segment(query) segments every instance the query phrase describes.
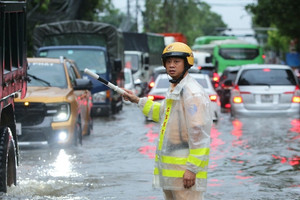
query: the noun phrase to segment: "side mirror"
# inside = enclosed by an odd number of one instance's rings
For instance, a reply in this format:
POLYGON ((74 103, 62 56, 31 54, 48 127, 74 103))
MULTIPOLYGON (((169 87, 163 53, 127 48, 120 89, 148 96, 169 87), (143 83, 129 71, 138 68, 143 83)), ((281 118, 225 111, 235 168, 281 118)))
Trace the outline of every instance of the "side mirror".
POLYGON ((91 80, 87 79, 76 79, 75 81, 75 85, 73 89, 76 90, 91 90, 93 86, 91 80))
POLYGON ((114 62, 114 69, 116 72, 120 72, 122 69, 122 64, 121 59, 115 59, 114 62))
POLYGON ((144 58, 144 64, 147 64, 148 66, 149 62, 149 57, 148 56, 144 58))
POLYGON ((205 62, 208 63, 212 63, 212 54, 211 56, 205 57, 205 62))

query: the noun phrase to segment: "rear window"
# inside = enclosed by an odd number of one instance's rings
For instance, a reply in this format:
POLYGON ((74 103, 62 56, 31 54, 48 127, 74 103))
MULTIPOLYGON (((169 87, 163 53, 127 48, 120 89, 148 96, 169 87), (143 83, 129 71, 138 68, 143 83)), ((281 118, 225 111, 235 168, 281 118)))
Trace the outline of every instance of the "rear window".
POLYGON ((204 88, 208 88, 208 85, 206 79, 200 78, 195 78, 198 83, 204 88))
POLYGON ((259 54, 259 50, 258 49, 242 48, 223 48, 219 50, 219 55, 225 59, 232 60, 252 60, 256 58, 259 54))
POLYGON ((168 88, 170 85, 169 79, 161 78, 160 80, 159 78, 156 88, 168 88))
POLYGON ((234 81, 237 75, 237 72, 239 71, 231 71, 227 73, 224 73, 220 78, 220 82, 223 81, 227 80, 231 80, 234 81))
POLYGON ((272 69, 266 68, 264 69, 258 69, 244 70, 241 75, 238 81, 238 85, 296 85, 296 81, 291 70, 285 69, 272 69))

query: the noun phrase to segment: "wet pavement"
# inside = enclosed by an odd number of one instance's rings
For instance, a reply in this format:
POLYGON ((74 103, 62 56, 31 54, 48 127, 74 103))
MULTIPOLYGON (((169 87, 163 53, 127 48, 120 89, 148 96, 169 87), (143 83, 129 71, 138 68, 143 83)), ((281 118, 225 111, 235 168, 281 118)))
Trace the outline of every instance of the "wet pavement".
MULTIPOLYGON (((38 148, 21 148, 21 154, 20 165, 17 170, 18 174, 18 185, 9 188, 7 194, 0 194, 0 199, 7 200, 100 200, 108 199, 127 200, 163 200, 162 191, 153 189, 151 185, 155 151, 159 128, 158 124, 147 121, 135 105, 124 105, 123 111, 115 116, 107 118, 94 118, 94 132, 89 136, 84 137, 82 146, 62 149, 38 148)), ((213 126, 211 134, 212 141, 211 145, 210 164, 208 178, 208 190, 205 196, 207 200, 293 200, 300 199, 300 120, 287 118, 231 119, 229 113, 222 113, 220 121, 213 126)))

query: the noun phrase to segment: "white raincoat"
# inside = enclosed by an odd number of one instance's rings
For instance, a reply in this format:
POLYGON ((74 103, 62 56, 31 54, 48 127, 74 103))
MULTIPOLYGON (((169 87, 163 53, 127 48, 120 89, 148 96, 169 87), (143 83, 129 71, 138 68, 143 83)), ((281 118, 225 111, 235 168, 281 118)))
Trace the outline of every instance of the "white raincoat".
POLYGON ((166 99, 161 103, 154 102, 145 98, 141 98, 138 105, 145 115, 156 121, 161 121, 161 128, 156 153, 153 186, 160 187, 165 190, 184 190, 183 181, 183 174, 186 169, 196 173, 196 178, 195 185, 189 189, 196 191, 205 191, 207 183, 207 172, 209 159, 210 137, 210 133, 212 122, 212 118, 210 106, 210 99, 202 87, 197 81, 187 74, 174 89, 173 92, 168 91, 166 95, 166 99))

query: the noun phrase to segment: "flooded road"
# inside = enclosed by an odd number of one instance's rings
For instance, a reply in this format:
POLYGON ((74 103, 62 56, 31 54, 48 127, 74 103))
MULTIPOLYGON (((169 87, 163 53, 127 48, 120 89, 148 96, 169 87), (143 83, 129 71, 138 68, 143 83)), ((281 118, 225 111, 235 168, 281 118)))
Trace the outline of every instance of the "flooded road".
MULTIPOLYGON (((94 118, 94 132, 83 139, 83 146, 63 149, 36 148, 28 149, 21 148, 21 154, 20 165, 18 169, 18 186, 9 188, 7 194, 0 194, 0 199, 7 200, 100 200, 108 199, 127 200, 163 200, 162 191, 153 189, 151 184, 155 150, 159 128, 158 124, 151 122, 146 122, 142 114, 135 105, 124 105, 123 111, 119 114, 109 118, 94 118)), ((276 118, 262 119, 231 119, 228 113, 222 113, 220 121, 214 125, 211 134, 212 141, 211 145, 210 164, 208 179, 208 190, 206 194, 206 200, 260 200, 264 199, 277 200, 300 199, 300 120, 276 118)))

